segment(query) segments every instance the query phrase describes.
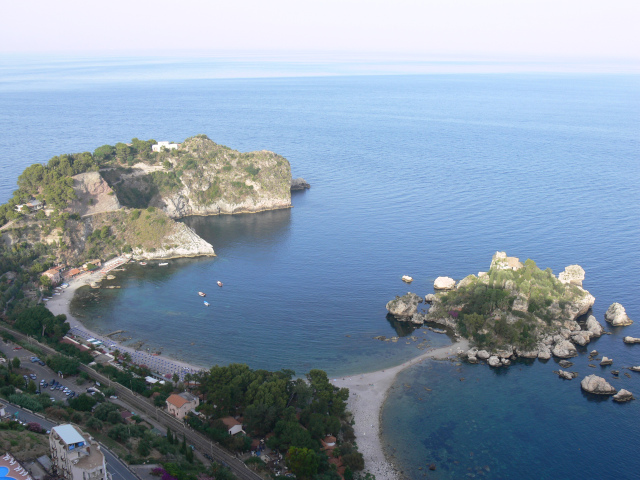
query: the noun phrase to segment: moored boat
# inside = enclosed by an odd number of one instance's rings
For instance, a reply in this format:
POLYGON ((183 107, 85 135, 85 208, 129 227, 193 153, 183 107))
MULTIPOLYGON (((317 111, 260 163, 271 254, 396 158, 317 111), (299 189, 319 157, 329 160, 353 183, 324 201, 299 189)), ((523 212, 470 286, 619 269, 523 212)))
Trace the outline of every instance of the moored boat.
POLYGON ((164 263, 160 263, 157 265, 162 266, 166 266, 169 264, 166 262, 162 262, 164 263))
POLYGON ((147 265, 147 262, 139 262, 139 266, 140 265, 144 266, 147 265))
POLYGON ((217 281, 217 285, 220 287, 224 286, 222 285, 224 284, 220 281, 217 281))
POLYGON ((209 302, 205 301, 204 302, 203 301, 204 305, 208 307, 210 305, 209 302))
POLYGON ((207 295, 203 292, 199 291, 198 294, 199 296, 204 297, 207 295))

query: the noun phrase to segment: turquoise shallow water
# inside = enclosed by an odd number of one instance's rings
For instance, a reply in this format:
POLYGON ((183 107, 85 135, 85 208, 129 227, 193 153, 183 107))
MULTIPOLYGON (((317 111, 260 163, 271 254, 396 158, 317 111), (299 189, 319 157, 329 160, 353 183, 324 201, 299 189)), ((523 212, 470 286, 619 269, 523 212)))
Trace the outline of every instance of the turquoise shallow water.
MULTIPOLYGON (((113 282, 126 288, 103 291, 85 306, 86 323, 104 332, 122 328, 169 354, 203 364, 243 361, 257 368, 292 368, 300 374, 312 367, 326 368, 332 375, 384 368, 420 352, 415 346, 425 337, 435 346, 447 339, 421 330, 395 344, 373 341, 373 335, 397 335, 396 327, 385 319, 385 302, 409 289, 423 295, 431 291, 434 278, 446 274, 458 279, 487 268, 494 250, 503 250, 557 271, 577 262, 588 272, 585 287, 597 297, 593 312, 601 321, 608 304, 619 300, 637 323, 596 342, 596 348, 614 359, 615 368, 640 363, 640 350, 622 344, 622 335, 640 336, 638 289, 640 215, 639 82, 636 76, 526 75, 469 75, 149 81, 143 71, 134 82, 65 83, 64 76, 44 83, 37 78, 23 86, 0 82, 1 163, 0 196, 8 198, 23 167, 63 152, 87 150, 133 137, 178 140, 199 132, 238 150, 272 149, 290 159, 294 176, 303 176, 313 187, 293 196, 294 209, 248 216, 184 219, 215 246, 218 258, 171 261, 168 269, 131 267, 113 282), (206 291, 213 306, 205 310, 197 290, 206 291), (404 273, 416 278, 409 288, 399 280, 404 273)), ((459 478, 469 475, 488 478, 632 478, 637 469, 638 401, 624 406, 583 397, 576 382, 561 382, 553 373, 554 361, 497 372, 481 366, 428 364, 404 372, 383 410, 384 436, 409 478, 422 478, 426 461, 439 465, 432 478, 459 478)), ((640 396, 640 377, 622 377, 615 382, 640 396)), ((574 367, 582 375, 593 372, 581 356, 574 367)))

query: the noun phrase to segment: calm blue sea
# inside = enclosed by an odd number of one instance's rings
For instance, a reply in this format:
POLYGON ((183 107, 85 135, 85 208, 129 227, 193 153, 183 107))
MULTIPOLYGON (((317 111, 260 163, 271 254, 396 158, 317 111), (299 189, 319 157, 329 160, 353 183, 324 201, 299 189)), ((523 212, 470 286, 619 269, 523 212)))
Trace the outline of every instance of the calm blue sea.
MULTIPOLYGON (((601 322, 608 305, 620 301, 636 323, 588 345, 614 359, 614 368, 640 364, 640 346, 623 345, 623 335, 640 336, 640 76, 509 74, 355 76, 243 79, 158 79, 149 64, 128 64, 114 76, 112 64, 87 64, 81 82, 71 79, 63 63, 42 69, 21 64, 0 70, 0 201, 9 198, 21 170, 60 153, 92 150, 99 145, 137 138, 179 141, 198 132, 240 151, 270 149, 289 158, 294 176, 303 176, 313 187, 293 196, 293 210, 184 220, 215 246, 217 258, 171 261, 167 268, 131 266, 114 281, 122 289, 92 291, 74 305, 89 326, 103 332, 121 329, 153 349, 203 365, 245 362, 256 368, 293 368, 299 375, 316 366, 338 375, 387 367, 419 353, 418 344, 441 345, 449 340, 422 329, 412 332, 386 321, 385 302, 409 290, 423 295, 432 291, 434 277, 448 275, 458 279, 487 268, 492 254, 499 249, 557 271, 578 262, 586 271, 585 287, 597 297, 593 312, 601 322), (373 335, 404 335, 397 343, 374 341, 373 335), (203 307, 198 291, 207 291, 211 307, 203 307), (410 288, 399 280, 404 273, 415 277, 410 288)), ((385 442, 407 478, 512 478, 533 479, 634 478, 640 468, 640 400, 623 405, 596 401, 581 394, 578 381, 562 382, 551 372, 558 367, 553 360, 494 372, 487 367, 430 362, 402 373, 382 413, 385 442), (431 462, 438 464, 435 473, 424 469, 431 462)), ((640 396, 640 373, 610 381, 640 396)), ((583 375, 597 372, 582 354, 571 368, 583 375)))

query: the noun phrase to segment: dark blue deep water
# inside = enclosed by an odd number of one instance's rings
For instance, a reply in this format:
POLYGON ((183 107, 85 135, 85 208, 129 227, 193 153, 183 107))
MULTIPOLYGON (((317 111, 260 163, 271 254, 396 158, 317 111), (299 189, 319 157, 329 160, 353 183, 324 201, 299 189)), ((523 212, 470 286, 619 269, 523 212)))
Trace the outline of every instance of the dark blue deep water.
MULTIPOLYGON (((8 199, 23 168, 61 153, 83 151, 133 138, 180 141, 199 132, 240 151, 270 149, 289 158, 294 176, 303 176, 313 187, 293 196, 294 209, 260 214, 184 220, 215 246, 217 258, 171 261, 167 269, 133 266, 118 274, 119 290, 100 290, 99 298, 75 306, 89 326, 103 332, 121 329, 165 353, 200 364, 245 362, 256 368, 292 368, 300 374, 316 366, 336 375, 383 368, 422 352, 416 346, 425 339, 434 347, 449 340, 421 329, 393 344, 372 340, 373 335, 410 334, 385 320, 385 302, 408 289, 422 295, 431 292, 434 278, 445 274, 457 279, 488 268, 492 254, 499 249, 557 271, 577 262, 587 271, 584 285, 596 298, 594 313, 600 321, 610 303, 620 301, 636 323, 588 345, 613 358, 615 369, 640 364, 640 346, 623 345, 623 335, 640 336, 640 84, 638 76, 558 75, 448 75, 206 80, 110 80, 106 67, 94 69, 95 82, 38 81, 38 70, 0 80, 0 201, 8 199), (206 310, 195 293, 204 290, 213 306, 206 310), (409 288, 399 280, 403 273, 415 277, 409 288)), ((488 367, 429 362, 402 373, 383 411, 383 432, 388 448, 408 478, 529 478, 533 479, 634 478, 640 469, 640 401, 620 405, 583 396, 578 381, 562 382, 552 372, 557 366, 554 360, 492 372, 488 367), (424 468, 435 461, 436 473, 424 468)), ((640 396, 640 373, 611 382, 640 396)), ((582 354, 573 368, 582 376, 595 372, 582 354)))

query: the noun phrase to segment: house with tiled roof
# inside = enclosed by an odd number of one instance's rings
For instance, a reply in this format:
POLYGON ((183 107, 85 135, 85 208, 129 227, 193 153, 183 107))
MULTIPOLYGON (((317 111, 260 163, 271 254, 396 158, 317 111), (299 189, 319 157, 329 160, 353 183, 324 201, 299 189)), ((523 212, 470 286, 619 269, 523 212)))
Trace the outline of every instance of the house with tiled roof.
POLYGON ((225 426, 229 435, 234 435, 240 433, 244 433, 242 426, 242 423, 237 420, 233 417, 229 416, 230 417, 225 417, 220 419, 225 426))
POLYGON ((200 403, 197 397, 188 392, 183 392, 179 394, 173 394, 168 397, 166 401, 168 414, 169 413, 179 419, 183 419, 188 412, 196 408, 200 403))

